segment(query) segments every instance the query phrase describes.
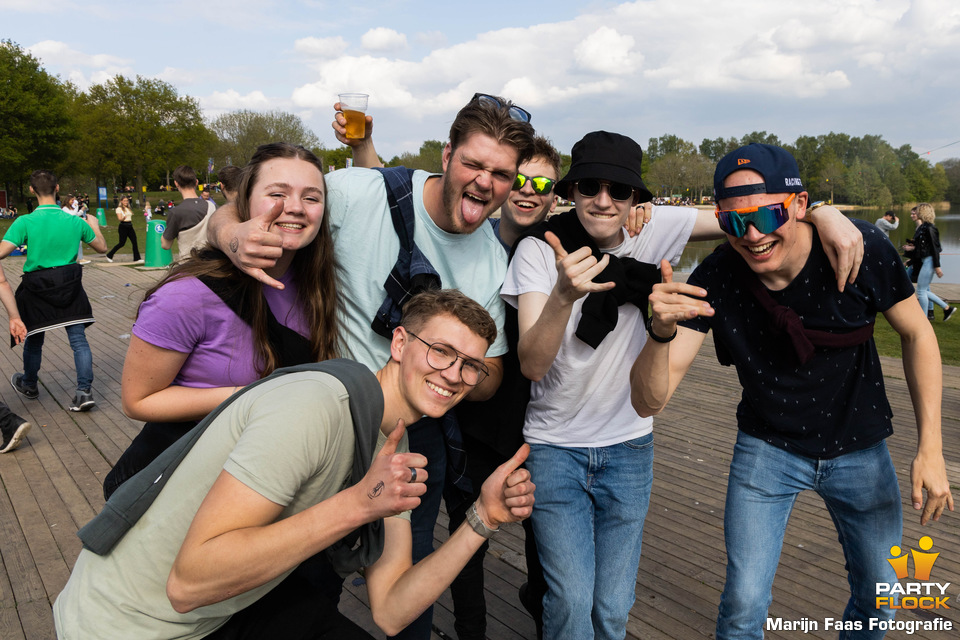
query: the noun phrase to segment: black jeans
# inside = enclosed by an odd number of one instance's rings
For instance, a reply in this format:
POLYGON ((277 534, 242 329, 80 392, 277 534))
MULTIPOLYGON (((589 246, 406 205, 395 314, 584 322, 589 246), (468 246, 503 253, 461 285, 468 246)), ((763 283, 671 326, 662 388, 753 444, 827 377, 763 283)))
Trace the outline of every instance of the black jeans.
POLYGON ((117 244, 107 253, 107 257, 112 259, 116 252, 125 245, 128 238, 131 241, 134 261, 137 261, 141 259, 136 233, 131 222, 120 222, 118 226, 119 240, 117 244))
POLYGON ((321 640, 329 629, 331 614, 336 613, 336 605, 332 603, 313 585, 295 571, 263 597, 248 607, 233 615, 225 625, 205 637, 209 640, 259 640, 266 638, 281 640, 321 640))
POLYGON ((0 428, 4 434, 15 432, 18 427, 26 421, 22 418, 10 410, 6 403, 0 402, 0 428))
MULTIPOLYGON (((459 640, 483 640, 486 636, 486 613, 483 560, 490 543, 484 543, 464 567, 450 586, 454 607, 455 621, 454 626, 459 640)), ((500 465, 507 461, 505 457, 483 442, 464 434, 464 447, 466 451, 466 472, 473 486, 473 495, 461 494, 461 500, 455 500, 450 490, 444 494, 449 516, 449 530, 451 534, 464 522, 467 510, 479 496, 483 482, 500 465)), ((528 519, 523 522, 525 533, 525 551, 528 573, 527 597, 537 608, 534 618, 539 630, 542 621, 542 599, 546 591, 546 584, 538 558, 532 528, 528 519)))

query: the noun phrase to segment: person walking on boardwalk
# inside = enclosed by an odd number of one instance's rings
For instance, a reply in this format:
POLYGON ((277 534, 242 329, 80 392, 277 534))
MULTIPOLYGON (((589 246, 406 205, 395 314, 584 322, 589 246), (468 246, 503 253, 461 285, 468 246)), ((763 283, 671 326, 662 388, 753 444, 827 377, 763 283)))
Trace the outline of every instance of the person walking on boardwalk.
POLYGON ((120 203, 116 210, 116 214, 119 222, 118 226, 119 238, 118 243, 108 252, 106 257, 109 262, 113 262, 113 257, 119 249, 123 247, 128 239, 131 241, 133 253, 133 262, 140 262, 141 260, 136 233, 132 223, 133 216, 133 212, 130 206, 130 200, 129 196, 124 196, 120 199, 120 203))
POLYGON ((39 397, 38 374, 41 364, 45 332, 60 327, 65 328, 74 356, 77 378, 76 392, 70 406, 70 411, 87 411, 95 405, 91 390, 93 379, 92 354, 85 336, 85 327, 94 322, 91 306, 82 285, 82 268, 77 262, 77 246, 81 240, 100 253, 106 252, 106 245, 95 216, 80 218, 63 212, 56 204, 56 195, 59 188, 55 175, 51 171, 37 170, 30 176, 30 191, 38 198, 39 206, 31 215, 20 217, 10 226, 0 244, 0 259, 7 257, 18 245, 29 244, 21 283, 16 292, 16 301, 27 330, 23 346, 24 373, 14 373, 10 381, 14 389, 28 400, 39 397))
POLYGON ((646 328, 650 336, 631 370, 632 403, 640 415, 650 416, 662 411, 691 365, 710 329, 721 364, 735 365, 743 391, 737 414, 739 430, 728 477, 724 530, 728 564, 716 630, 717 640, 761 639, 787 523, 798 493, 811 488, 823 498, 836 525, 847 562, 850 597, 842 618, 859 639, 879 639, 886 633, 870 621, 893 619, 894 610, 876 607, 876 584, 898 581, 888 559, 891 547, 900 544, 903 518, 897 477, 885 441, 892 432, 892 413, 883 388, 883 374, 872 335, 876 314, 881 313, 902 338, 904 373, 910 389, 918 428, 918 450, 911 467, 911 500, 923 526, 954 506, 943 455, 941 435, 941 360, 936 338, 913 294, 913 289, 893 245, 870 222, 853 220, 863 234, 865 251, 858 277, 838 291, 816 228, 799 222, 806 216, 808 200, 795 159, 785 149, 754 143, 727 154, 717 165, 714 182, 718 218, 728 240, 698 266, 686 283, 673 283, 670 265, 662 263, 663 282, 655 286, 650 301, 653 313, 646 328))
POLYGON ((933 206, 928 203, 921 203, 916 208, 916 220, 917 226, 912 241, 914 248, 913 260, 915 261, 913 268, 918 270, 917 281, 917 296, 922 309, 926 310, 929 319, 933 320, 933 305, 940 306, 943 310, 943 321, 949 320, 957 309, 947 303, 931 291, 930 286, 935 273, 939 279, 943 277, 940 261, 941 248, 938 230, 934 223, 936 216, 933 206))

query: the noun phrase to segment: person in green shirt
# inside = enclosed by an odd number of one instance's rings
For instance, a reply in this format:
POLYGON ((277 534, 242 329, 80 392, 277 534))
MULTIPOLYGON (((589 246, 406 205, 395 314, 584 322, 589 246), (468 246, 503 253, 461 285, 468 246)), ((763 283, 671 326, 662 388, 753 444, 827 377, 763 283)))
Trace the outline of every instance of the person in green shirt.
POLYGON ((107 248, 96 219, 91 216, 82 218, 65 213, 55 204, 59 186, 55 175, 51 171, 37 170, 30 177, 30 191, 38 198, 39 206, 31 214, 16 219, 0 242, 0 259, 7 257, 20 245, 29 245, 21 283, 16 292, 16 302, 27 330, 23 355, 25 372, 12 374, 11 384, 20 395, 28 399, 39 398, 38 375, 41 364, 45 332, 58 327, 65 327, 74 356, 77 375, 76 393, 70 406, 70 411, 87 411, 95 405, 91 391, 93 378, 92 355, 85 336, 85 327, 93 322, 92 309, 82 286, 82 268, 77 262, 77 246, 82 240, 99 253, 105 253, 107 248))

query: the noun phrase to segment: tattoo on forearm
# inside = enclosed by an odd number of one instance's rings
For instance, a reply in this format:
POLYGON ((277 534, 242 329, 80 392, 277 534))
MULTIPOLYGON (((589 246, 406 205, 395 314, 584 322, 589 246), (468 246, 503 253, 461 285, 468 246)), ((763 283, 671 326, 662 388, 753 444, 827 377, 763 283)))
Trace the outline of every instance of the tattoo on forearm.
POLYGON ((383 490, 384 486, 384 482, 380 481, 368 494, 368 498, 374 499, 380 496, 383 490))
POLYGON ((237 253, 237 252, 239 248, 239 242, 238 238, 234 237, 229 243, 229 247, 232 253, 237 253))

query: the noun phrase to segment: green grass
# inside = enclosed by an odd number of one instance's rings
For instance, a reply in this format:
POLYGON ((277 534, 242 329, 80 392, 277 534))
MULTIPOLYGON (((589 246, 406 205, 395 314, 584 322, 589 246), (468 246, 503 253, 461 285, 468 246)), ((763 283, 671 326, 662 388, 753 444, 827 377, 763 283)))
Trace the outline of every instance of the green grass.
MULTIPOLYGON (((956 366, 960 364, 960 325, 957 321, 960 317, 953 318, 951 322, 942 322, 942 309, 935 307, 935 319, 931 324, 937 336, 943 364, 956 366)), ((900 338, 882 315, 878 315, 875 327, 874 338, 880 355, 900 358, 902 356, 900 338)))

